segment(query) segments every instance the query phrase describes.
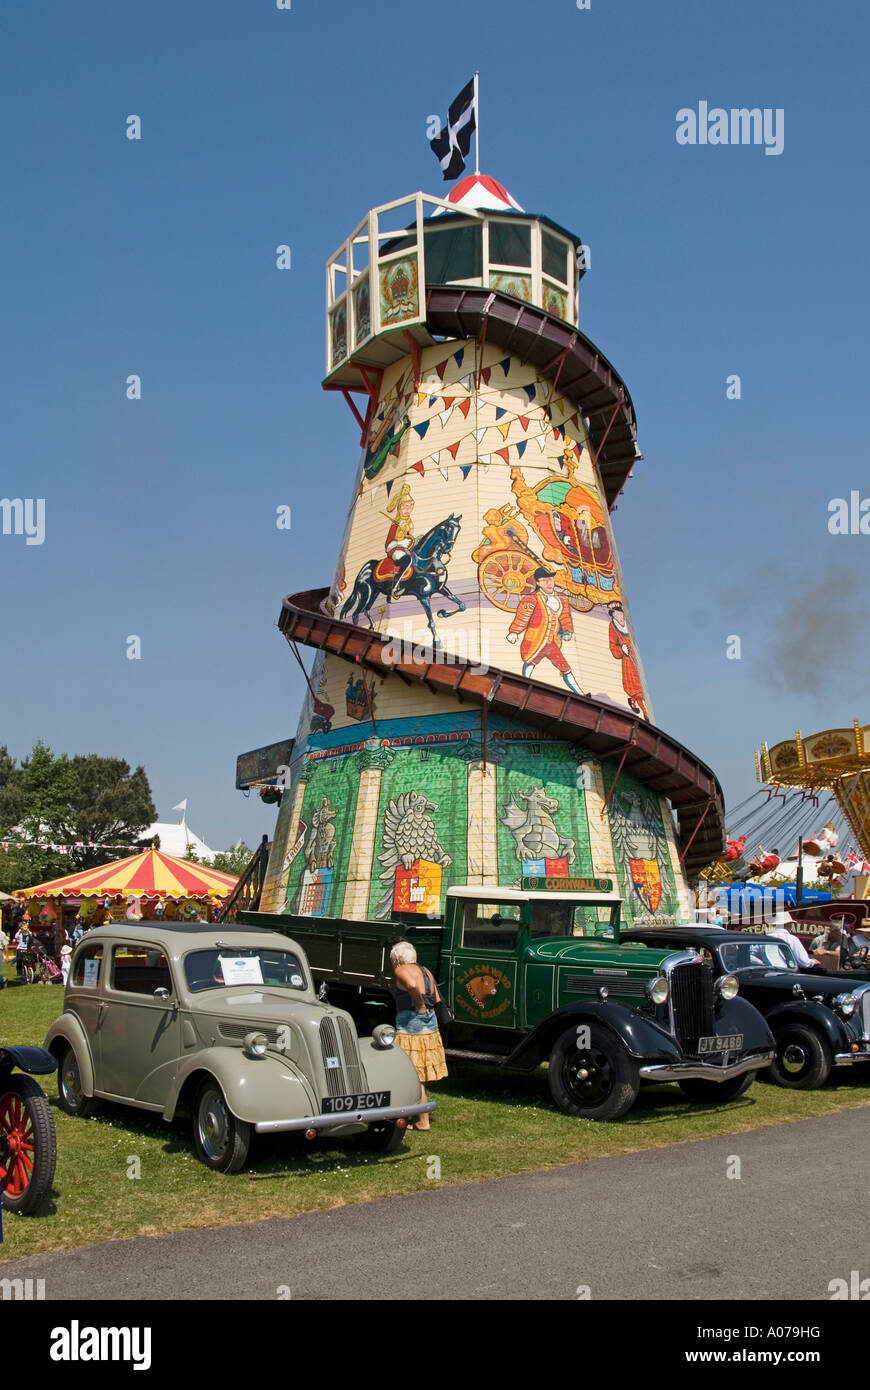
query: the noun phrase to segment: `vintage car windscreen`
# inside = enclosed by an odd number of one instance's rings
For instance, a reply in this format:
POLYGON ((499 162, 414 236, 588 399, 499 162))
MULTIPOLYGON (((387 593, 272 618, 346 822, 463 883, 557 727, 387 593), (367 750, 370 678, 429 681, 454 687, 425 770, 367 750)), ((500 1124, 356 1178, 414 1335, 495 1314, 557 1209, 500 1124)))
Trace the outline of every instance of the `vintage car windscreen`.
POLYGON ((728 973, 743 968, 762 966, 797 971, 797 965, 790 947, 783 942, 751 940, 726 943, 719 948, 723 966, 728 973))
POLYGON ((293 990, 304 990, 306 986, 304 972, 298 956, 286 950, 261 947, 227 947, 191 951, 184 957, 184 969, 188 988, 193 992, 211 989, 244 985, 262 985, 293 990))
POLYGON ((568 901, 552 901, 533 900, 531 907, 531 923, 530 934, 532 938, 549 937, 575 937, 613 940, 618 908, 618 904, 593 904, 568 901))

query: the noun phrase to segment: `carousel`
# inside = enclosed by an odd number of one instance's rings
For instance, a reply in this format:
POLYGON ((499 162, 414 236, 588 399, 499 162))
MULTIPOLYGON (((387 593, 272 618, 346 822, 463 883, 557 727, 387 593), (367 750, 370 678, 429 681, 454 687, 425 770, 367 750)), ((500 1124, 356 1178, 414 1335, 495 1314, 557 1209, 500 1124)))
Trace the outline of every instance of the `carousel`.
POLYGON ((212 921, 238 884, 236 877, 205 865, 173 857, 154 848, 108 864, 18 890, 14 896, 26 907, 25 915, 33 931, 50 933, 60 928, 69 929, 76 924, 91 927, 115 920, 135 920, 155 918, 180 919, 193 916, 212 921))

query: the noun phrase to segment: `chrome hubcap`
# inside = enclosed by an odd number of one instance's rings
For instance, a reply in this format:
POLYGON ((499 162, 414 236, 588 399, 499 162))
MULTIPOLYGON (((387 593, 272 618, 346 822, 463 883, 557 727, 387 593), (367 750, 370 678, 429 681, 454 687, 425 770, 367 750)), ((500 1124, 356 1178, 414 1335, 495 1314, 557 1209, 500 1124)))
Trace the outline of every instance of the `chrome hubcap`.
POLYGON ((226 1148, 229 1138, 230 1127, 228 1113, 222 1098, 215 1091, 210 1091, 204 1096, 200 1106, 198 1125, 200 1143, 205 1153, 212 1158, 220 1156, 226 1148))
POLYGON ((806 1050, 800 1045, 796 1043, 791 1043, 786 1046, 782 1054, 782 1067, 791 1074, 798 1074, 805 1066, 807 1062, 806 1050))
POLYGON ((80 1078, 75 1057, 69 1056, 64 1066, 61 1080, 65 1099, 71 1106, 78 1106, 82 1098, 82 1090, 80 1078))

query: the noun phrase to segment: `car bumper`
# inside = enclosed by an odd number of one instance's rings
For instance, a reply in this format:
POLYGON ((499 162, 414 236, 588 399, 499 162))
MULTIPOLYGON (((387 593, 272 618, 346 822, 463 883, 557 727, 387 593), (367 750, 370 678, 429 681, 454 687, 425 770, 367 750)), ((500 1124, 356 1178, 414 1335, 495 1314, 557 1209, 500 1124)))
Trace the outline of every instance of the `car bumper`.
POLYGON ((834 1065, 839 1066, 870 1062, 870 1051, 865 1051, 856 1053, 839 1053, 834 1055, 834 1065))
POLYGON ((337 1114, 321 1114, 295 1119, 256 1122, 254 1128, 257 1133, 277 1133, 313 1129, 326 1131, 352 1126, 395 1121, 399 1119, 410 1119, 435 1109, 435 1102, 431 1101, 412 1105, 388 1107, 337 1114))
POLYGON ((640 1068, 640 1079, 651 1081, 678 1081, 690 1079, 700 1079, 722 1082, 741 1075, 749 1071, 769 1066, 774 1057, 774 1050, 770 1049, 744 1055, 739 1060, 724 1066, 718 1066, 702 1061, 693 1061, 680 1063, 652 1064, 640 1068))

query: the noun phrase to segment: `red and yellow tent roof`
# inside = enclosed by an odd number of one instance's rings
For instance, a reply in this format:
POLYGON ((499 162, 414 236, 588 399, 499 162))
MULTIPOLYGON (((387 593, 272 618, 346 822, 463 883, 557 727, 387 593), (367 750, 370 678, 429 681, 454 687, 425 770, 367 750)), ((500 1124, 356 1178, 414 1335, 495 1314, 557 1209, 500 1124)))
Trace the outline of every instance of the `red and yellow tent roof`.
POLYGON ((234 875, 215 870, 209 866, 175 858, 155 849, 150 850, 98 867, 15 891, 18 898, 78 897, 95 895, 138 894, 171 898, 226 896, 236 887, 238 880, 234 875))

